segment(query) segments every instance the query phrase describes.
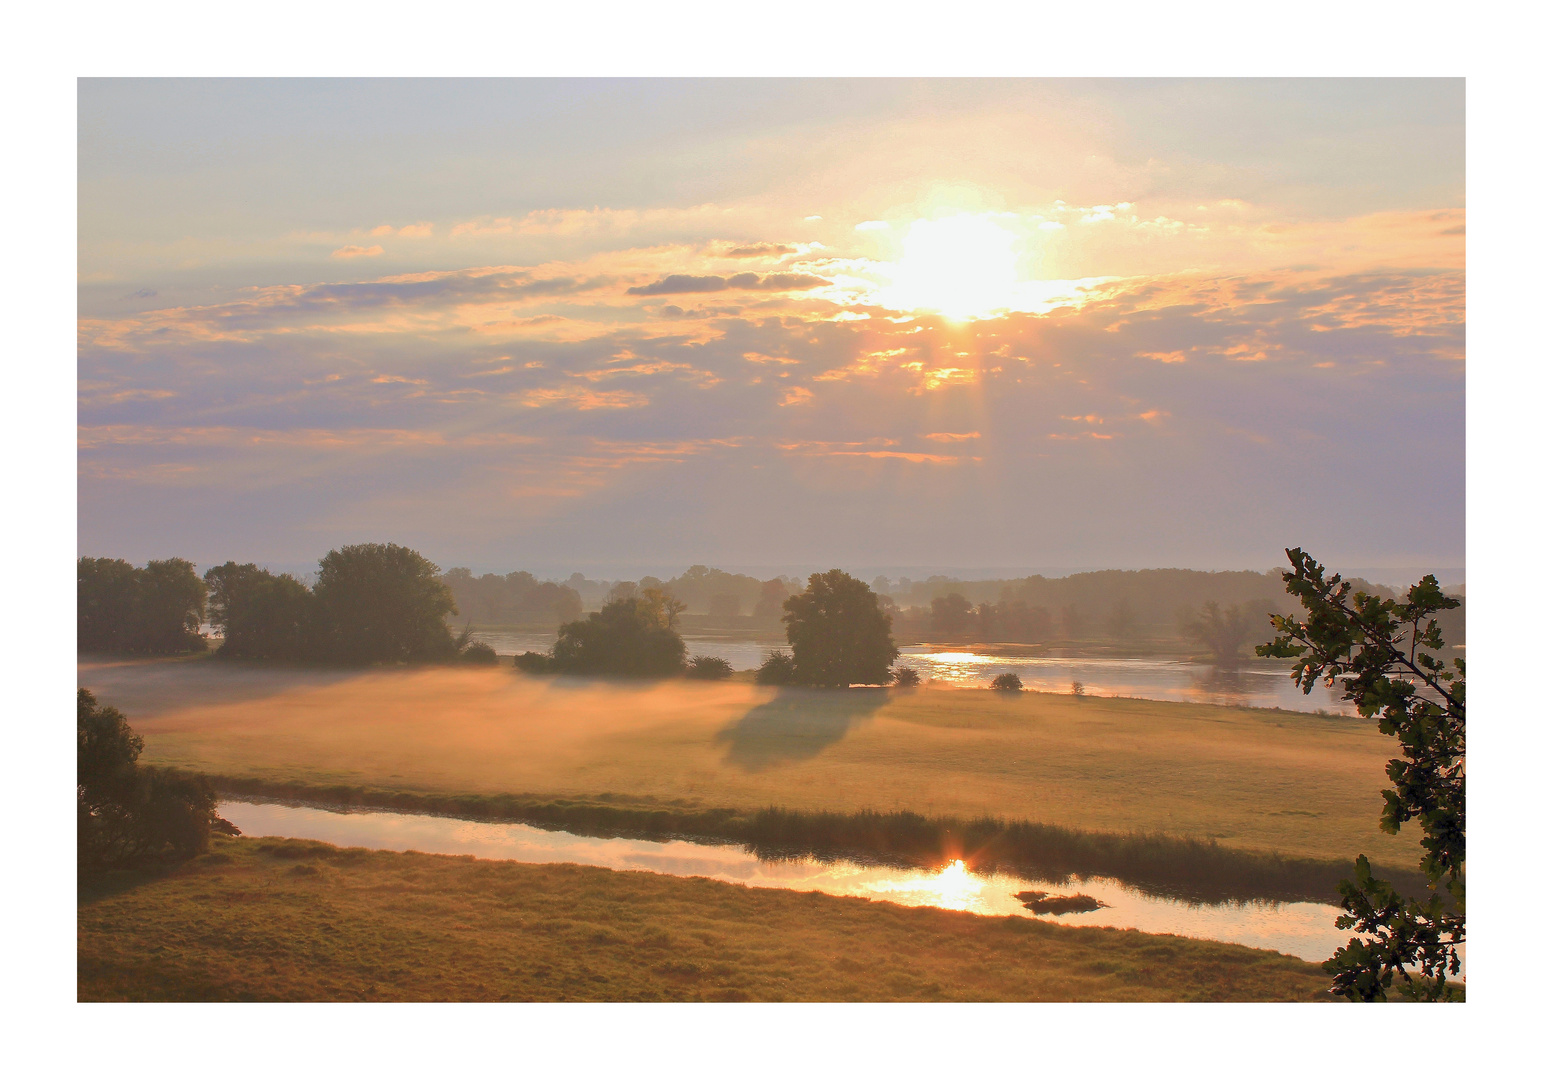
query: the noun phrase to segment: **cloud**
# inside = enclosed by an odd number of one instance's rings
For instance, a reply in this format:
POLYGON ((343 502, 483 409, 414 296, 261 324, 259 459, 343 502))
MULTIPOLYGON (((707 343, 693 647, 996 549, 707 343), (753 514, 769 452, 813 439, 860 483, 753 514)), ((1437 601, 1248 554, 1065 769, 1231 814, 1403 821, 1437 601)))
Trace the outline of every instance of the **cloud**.
POLYGON ((383 254, 383 249, 379 244, 368 247, 356 245, 346 245, 331 252, 333 258, 348 259, 360 257, 373 257, 383 254))
POLYGON ((733 247, 724 252, 725 256, 732 258, 743 258, 775 256, 796 253, 798 249, 783 244, 765 243, 756 243, 733 247))
POLYGON ((810 274, 776 273, 763 276, 749 272, 729 276, 672 274, 646 285, 627 288, 627 294, 646 296, 712 292, 734 289, 766 291, 796 291, 831 285, 831 280, 810 274))
POLYGON ((938 432, 926 434, 924 438, 940 442, 959 442, 981 438, 981 433, 977 431, 962 433, 938 432))

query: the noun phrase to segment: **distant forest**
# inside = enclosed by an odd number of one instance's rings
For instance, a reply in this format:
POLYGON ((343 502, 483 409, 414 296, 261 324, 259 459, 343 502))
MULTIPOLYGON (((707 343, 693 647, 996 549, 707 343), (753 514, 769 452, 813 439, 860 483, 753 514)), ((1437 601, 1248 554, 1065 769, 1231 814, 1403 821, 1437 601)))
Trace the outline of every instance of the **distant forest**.
MULTIPOLYGON (((892 619, 897 641, 1040 643, 1179 644, 1201 641, 1208 605, 1215 605, 1215 617, 1231 618, 1240 632, 1263 641, 1271 634, 1267 613, 1298 609, 1284 589, 1279 571, 1098 570, 1054 578, 1038 575, 1017 579, 968 580, 937 575, 922 581, 878 577, 869 582, 892 619)), ((668 580, 647 576, 636 582, 597 580, 575 573, 562 583, 539 581, 527 571, 475 577, 465 568, 452 569, 440 579, 453 591, 460 618, 478 625, 557 626, 601 605, 613 587, 658 588, 686 604, 683 625, 687 628, 779 629, 785 598, 803 591, 803 580, 787 576, 763 580, 698 564, 668 580)), ((1441 621, 1448 643, 1465 644, 1465 608, 1445 613, 1441 621)), ((1393 589, 1360 579, 1350 579, 1354 587, 1387 598, 1396 595, 1393 589)))

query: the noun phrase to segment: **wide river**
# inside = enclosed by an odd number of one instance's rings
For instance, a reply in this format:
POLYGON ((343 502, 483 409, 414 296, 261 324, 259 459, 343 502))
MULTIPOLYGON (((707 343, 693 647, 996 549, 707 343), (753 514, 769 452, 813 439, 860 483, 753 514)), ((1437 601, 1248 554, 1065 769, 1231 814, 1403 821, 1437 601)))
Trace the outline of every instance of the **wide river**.
POLYGON ((771 887, 861 897, 910 906, 932 906, 992 916, 1039 918, 1064 925, 1122 928, 1225 942, 1282 952, 1315 962, 1327 959, 1348 936, 1333 926, 1339 909, 1325 904, 1263 902, 1203 904, 1152 896, 1114 879, 1091 877, 1056 883, 999 873, 977 874, 958 861, 936 870, 908 869, 850 861, 768 860, 747 853, 740 845, 589 837, 513 823, 495 823, 382 811, 342 811, 269 802, 226 801, 218 811, 249 836, 273 836, 317 840, 340 846, 459 855, 537 863, 569 863, 706 878, 754 887, 771 887), (1013 894, 1023 891, 1090 896, 1107 905, 1097 910, 1059 915, 1033 915, 1013 894))
MULTIPOLYGON (((1306 696, 1291 682, 1288 666, 1251 662, 1235 671, 1221 671, 1210 665, 1166 659, 1031 656, 1003 646, 989 654, 946 650, 924 645, 902 646, 896 665, 913 667, 923 680, 961 687, 983 687, 1001 673, 1016 673, 1026 689, 1064 693, 1080 682, 1086 694, 1247 706, 1349 715, 1355 711, 1334 692, 1320 686, 1306 696)), ((775 643, 722 637, 683 635, 689 656, 709 655, 723 658, 737 670, 756 669, 779 645, 775 643)), ((474 634, 503 655, 549 651, 556 639, 554 632, 485 631, 474 634)))

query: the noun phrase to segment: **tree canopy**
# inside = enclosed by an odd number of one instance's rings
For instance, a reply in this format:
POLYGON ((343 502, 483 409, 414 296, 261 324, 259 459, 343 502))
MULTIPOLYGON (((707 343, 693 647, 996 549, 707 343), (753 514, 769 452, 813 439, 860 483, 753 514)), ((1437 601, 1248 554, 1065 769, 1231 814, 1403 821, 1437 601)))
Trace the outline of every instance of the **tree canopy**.
POLYGON ((865 583, 836 568, 824 573, 811 575, 805 591, 789 598, 784 603, 787 640, 791 648, 795 681, 807 685, 844 687, 854 683, 885 684, 890 680, 889 666, 899 654, 891 636, 891 618, 881 610, 877 597, 865 583))
POLYGON ((393 544, 370 543, 346 546, 329 552, 320 562, 314 594, 319 642, 325 655, 341 663, 405 662, 455 658, 455 638, 445 621, 456 609, 451 591, 439 578, 440 568, 412 549, 393 544))
POLYGON ((648 588, 639 595, 620 595, 608 601, 600 611, 588 614, 587 618, 562 625, 552 652, 550 669, 562 673, 643 677, 663 677, 684 672, 686 647, 675 627, 684 605, 660 589, 648 588))
POLYGON ((1446 644, 1433 614, 1459 607, 1459 599, 1443 593, 1434 577, 1427 575, 1399 601, 1368 594, 1326 570, 1300 549, 1289 549, 1292 570, 1283 573, 1287 591, 1302 603, 1307 619, 1282 614, 1271 617, 1278 636, 1255 649, 1259 656, 1294 658, 1293 678, 1306 693, 1319 681, 1340 686, 1362 716, 1377 719, 1380 731, 1399 740, 1402 755, 1387 762, 1386 773, 1394 785, 1385 791, 1381 830, 1395 835, 1407 821, 1418 820, 1424 834, 1422 866, 1429 886, 1423 898, 1403 898, 1387 882, 1374 878, 1366 855, 1357 858, 1355 879, 1340 883, 1344 913, 1335 925, 1359 933, 1324 965, 1333 977, 1333 992, 1352 1000, 1384 1000, 1396 977, 1405 996, 1435 1000, 1447 996, 1446 978, 1459 972, 1458 946, 1465 941, 1465 757, 1466 750, 1465 659, 1438 659, 1446 644))
POLYGON ((208 645, 199 630, 205 613, 206 587, 189 561, 179 558, 151 560, 140 569, 121 559, 83 557, 77 560, 77 648, 82 651, 126 652, 160 655, 202 651, 208 645))
POLYGON ((117 708, 100 705, 88 689, 77 688, 77 858, 82 865, 118 865, 160 856, 188 858, 205 850, 212 831, 235 834, 236 828, 216 814, 217 796, 203 776, 178 774, 137 764, 144 743, 117 708))

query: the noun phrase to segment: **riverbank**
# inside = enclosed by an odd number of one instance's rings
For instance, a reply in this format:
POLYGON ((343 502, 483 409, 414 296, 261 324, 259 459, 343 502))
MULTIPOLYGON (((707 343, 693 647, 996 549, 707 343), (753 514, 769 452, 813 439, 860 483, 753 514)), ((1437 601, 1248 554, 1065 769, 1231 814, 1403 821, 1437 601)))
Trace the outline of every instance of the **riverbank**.
POLYGON ((1258 856, 1339 864, 1364 851, 1380 868, 1413 870, 1419 859, 1418 835, 1387 836, 1378 829, 1386 762, 1396 745, 1367 721, 1289 712, 1070 695, 958 690, 778 690, 735 682, 612 682, 527 677, 505 669, 432 668, 361 672, 266 668, 199 661, 82 662, 78 681, 126 713, 145 741, 144 763, 195 770, 239 782, 371 790, 430 798, 519 796, 690 813, 777 807, 807 815, 914 814, 933 821, 995 818, 1093 834, 1163 834, 1258 856))
MULTIPOLYGON (((603 801, 506 794, 434 793, 213 776, 208 778, 222 797, 266 799, 331 809, 400 811, 484 822, 515 822, 562 829, 580 835, 654 840, 685 839, 739 844, 759 857, 875 861, 895 866, 934 869, 959 858, 981 874, 999 870, 1056 880, 1072 875, 1113 877, 1153 895, 1207 903, 1264 901, 1340 903, 1339 882, 1353 875, 1353 863, 1287 858, 1225 848, 1215 842, 1156 834, 1090 833, 1032 822, 984 818, 931 818, 908 812, 811 813, 784 809, 695 808, 631 802, 616 796, 603 801)), ((1418 872, 1378 869, 1402 891, 1418 891, 1425 881, 1418 872)))
POLYGON ((221 838, 208 854, 176 868, 82 878, 78 906, 78 998, 84 1000, 587 1000, 935 1001, 1326 1000, 1328 981, 1319 967, 1276 953, 1170 936, 1053 926, 1030 919, 1002 918, 636 872, 339 848, 308 841, 221 838))

